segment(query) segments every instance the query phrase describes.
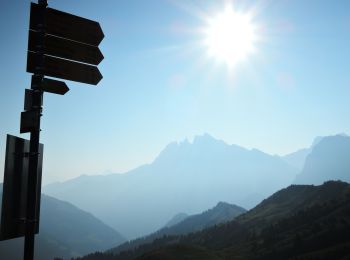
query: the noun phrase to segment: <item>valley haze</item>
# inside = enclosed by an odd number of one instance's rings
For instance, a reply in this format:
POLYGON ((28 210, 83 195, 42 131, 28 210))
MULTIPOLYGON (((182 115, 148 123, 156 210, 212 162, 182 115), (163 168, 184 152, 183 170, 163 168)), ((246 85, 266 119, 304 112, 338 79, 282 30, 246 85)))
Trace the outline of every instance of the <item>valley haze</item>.
MULTIPOLYGON (((43 187, 43 192, 63 200, 68 201, 93 214, 129 239, 139 237, 150 233, 164 225, 175 215, 181 212, 189 214, 195 214, 212 207, 219 201, 224 201, 250 209, 256 205, 263 199, 277 191, 297 181, 299 177, 307 173, 308 169, 299 169, 289 161, 290 157, 273 156, 255 149, 248 149, 235 145, 228 145, 223 141, 214 138, 207 134, 195 137, 192 143, 187 141, 170 143, 151 164, 141 166, 125 174, 112 174, 104 176, 83 176, 61 183, 55 183, 43 187)), ((309 149, 309 154, 303 151, 299 159, 303 160, 296 165, 307 163, 314 149, 324 150, 323 146, 333 148, 324 152, 333 161, 338 159, 336 151, 340 143, 344 150, 349 148, 349 137, 345 135, 338 135, 321 138, 317 137, 309 149)), ((344 169, 350 168, 344 159, 344 169)), ((330 179, 323 176, 324 180, 330 179)))

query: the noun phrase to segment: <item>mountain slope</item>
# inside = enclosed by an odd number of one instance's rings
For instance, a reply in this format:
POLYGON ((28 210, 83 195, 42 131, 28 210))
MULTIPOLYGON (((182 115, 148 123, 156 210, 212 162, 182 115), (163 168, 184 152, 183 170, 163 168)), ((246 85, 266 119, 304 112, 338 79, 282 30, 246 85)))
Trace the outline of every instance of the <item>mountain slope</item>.
POLYGON ((292 186, 280 191, 261 203, 254 209, 239 217, 234 221, 225 225, 203 231, 188 237, 183 240, 179 239, 181 243, 204 247, 210 251, 220 251, 219 255, 229 259, 240 256, 246 259, 285 259, 292 257, 307 255, 312 257, 326 250, 330 252, 330 257, 323 259, 334 259, 337 254, 350 256, 350 251, 344 251, 344 247, 349 249, 350 241, 350 184, 338 182, 329 182, 319 186, 292 186))
POLYGON ((329 180, 340 180, 350 182, 350 137, 343 135, 324 137, 318 144, 314 146, 311 153, 307 157, 304 167, 301 173, 295 177, 295 184, 320 184, 329 180))
POLYGON ((160 259, 164 260, 177 259, 185 259, 187 254, 196 253, 209 256, 208 259, 344 259, 350 258, 350 184, 342 182, 331 181, 319 186, 305 185, 293 185, 276 193, 251 210, 232 221, 185 236, 168 236, 141 247, 134 251, 124 252, 116 256, 99 254, 87 256, 81 259, 88 260, 110 259, 117 260, 139 259, 146 260, 160 259))
POLYGON ((167 227, 161 229, 154 233, 144 237, 127 242, 115 248, 107 251, 114 254, 116 254, 126 250, 132 250, 144 244, 149 243, 155 240, 165 236, 174 235, 184 235, 193 232, 199 231, 206 228, 226 222, 232 220, 236 217, 246 212, 246 210, 238 206, 222 202, 219 202, 215 207, 199 214, 189 216, 182 221, 174 225, 167 227))
POLYGON ((165 227, 170 227, 175 225, 181 222, 189 216, 188 214, 184 213, 179 213, 177 214, 166 223, 165 227))
POLYGON ((93 214, 125 235, 130 239, 148 234, 158 229, 168 220, 178 212, 187 212, 191 214, 208 209, 218 201, 225 201, 249 208, 257 204, 261 199, 290 184, 298 171, 277 156, 272 156, 257 150, 250 150, 234 145, 229 145, 208 135, 204 135, 195 138, 193 142, 171 143, 159 155, 152 164, 143 166, 124 174, 115 174, 104 176, 84 176, 62 183, 58 183, 44 187, 45 193, 70 202, 93 214))
MULTIPOLYGON (((126 240, 117 232, 99 220, 89 213, 81 210, 69 203, 68 203, 42 194, 41 205, 40 231, 36 241, 36 259, 53 259, 54 256, 58 256, 68 258, 75 256, 83 255, 98 250, 105 250, 109 248, 113 245, 122 243, 126 240)), ((22 258, 23 250, 23 238, 9 240, 0 242, 0 256, 8 260, 16 260, 22 258)))
POLYGON ((302 170, 303 167, 307 156, 309 155, 312 149, 310 148, 304 148, 292 153, 286 155, 282 157, 285 161, 299 170, 302 170))
MULTIPOLYGON (((298 151, 282 156, 282 159, 288 163, 289 164, 296 168, 300 171, 303 169, 307 156, 309 155, 314 147, 315 146, 325 137, 323 136, 319 136, 315 138, 314 139, 310 147, 309 148, 299 149, 298 151)), ((344 134, 340 134, 338 135, 347 136, 344 134)))
POLYGON ((204 212, 200 214, 190 216, 185 219, 181 222, 168 228, 162 229, 160 233, 167 235, 188 234, 186 233, 194 232, 222 223, 232 220, 247 211, 241 207, 223 202, 219 202, 215 207, 204 212))

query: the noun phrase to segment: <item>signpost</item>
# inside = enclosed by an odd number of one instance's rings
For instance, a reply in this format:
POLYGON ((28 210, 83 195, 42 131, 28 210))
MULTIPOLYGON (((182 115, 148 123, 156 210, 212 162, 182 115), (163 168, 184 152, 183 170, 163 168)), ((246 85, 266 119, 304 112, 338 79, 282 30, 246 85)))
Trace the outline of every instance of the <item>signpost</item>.
POLYGON ((48 76, 95 85, 103 78, 96 65, 98 65, 104 58, 98 47, 104 36, 100 26, 97 22, 56 10, 51 8, 47 8, 43 11, 40 4, 31 3, 30 27, 28 43, 27 72, 34 73, 38 72, 48 76), (45 22, 45 26, 40 25, 41 18, 45 22), (40 30, 45 29, 45 34, 40 30), (37 42, 40 37, 42 42, 37 42))
MULTIPOLYGON (((67 85, 61 81, 45 78, 47 76, 90 84, 97 85, 102 78, 97 66, 104 58, 98 46, 104 37, 102 30, 98 22, 87 19, 47 7, 47 0, 38 0, 38 4, 31 3, 27 63, 27 72, 33 73, 32 77, 31 88, 25 90, 24 112, 21 113, 21 120, 20 133, 30 133, 30 142, 23 139, 12 139, 24 144, 17 160, 22 165, 28 165, 19 169, 14 167, 6 168, 6 176, 4 183, 2 214, 2 222, 11 223, 11 228, 4 233, 1 229, 0 237, 6 239, 25 235, 24 260, 33 260, 35 232, 38 233, 41 185, 42 158, 43 154, 42 145, 39 145, 40 133, 40 119, 42 114, 43 92, 48 92, 63 95, 69 91, 67 85), (11 211, 8 202, 17 203, 20 197, 22 222, 18 222, 18 214, 11 211), (19 191, 22 196, 14 198, 13 190, 19 191), (22 176, 20 181, 12 181, 18 175, 22 176)), ((11 161, 11 152, 6 154, 6 162, 11 161)), ((12 151, 8 140, 7 150, 12 151)))

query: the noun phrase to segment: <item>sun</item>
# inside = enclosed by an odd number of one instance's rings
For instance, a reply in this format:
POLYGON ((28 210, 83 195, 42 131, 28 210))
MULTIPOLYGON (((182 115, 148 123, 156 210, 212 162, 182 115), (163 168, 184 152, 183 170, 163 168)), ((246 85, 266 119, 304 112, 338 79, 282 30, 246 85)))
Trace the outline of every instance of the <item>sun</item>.
POLYGON ((226 63, 230 68, 244 59, 255 50, 254 45, 257 39, 256 28, 252 21, 252 16, 248 13, 241 13, 234 10, 231 6, 227 6, 224 11, 209 19, 207 19, 207 26, 204 30, 205 36, 204 43, 207 48, 207 52, 209 56, 226 63))

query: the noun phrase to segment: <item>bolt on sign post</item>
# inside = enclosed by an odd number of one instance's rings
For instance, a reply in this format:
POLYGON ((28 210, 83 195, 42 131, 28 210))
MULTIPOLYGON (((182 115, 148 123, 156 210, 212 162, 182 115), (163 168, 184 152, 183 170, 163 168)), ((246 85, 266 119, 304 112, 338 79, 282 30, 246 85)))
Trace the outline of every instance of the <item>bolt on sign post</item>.
POLYGON ((97 85, 102 78, 97 66, 104 58, 98 46, 104 37, 103 32, 98 22, 87 19, 47 7, 47 0, 38 0, 38 4, 31 2, 27 62, 27 72, 32 73, 31 88, 25 90, 24 112, 21 113, 20 133, 30 133, 30 141, 8 135, 7 140, 3 197, 1 220, 2 227, 8 227, 0 229, 0 240, 4 240, 17 237, 25 236, 24 255, 24 260, 33 260, 35 235, 39 230, 39 222, 43 145, 39 144, 40 134, 40 119, 42 114, 43 92, 47 92, 62 95, 70 91, 65 82, 48 78, 46 76, 75 81, 88 84, 97 85))

